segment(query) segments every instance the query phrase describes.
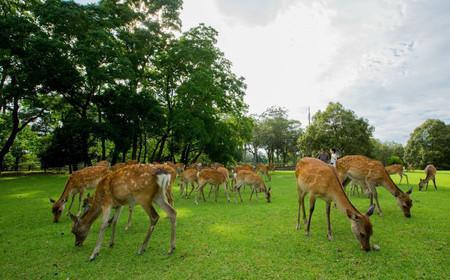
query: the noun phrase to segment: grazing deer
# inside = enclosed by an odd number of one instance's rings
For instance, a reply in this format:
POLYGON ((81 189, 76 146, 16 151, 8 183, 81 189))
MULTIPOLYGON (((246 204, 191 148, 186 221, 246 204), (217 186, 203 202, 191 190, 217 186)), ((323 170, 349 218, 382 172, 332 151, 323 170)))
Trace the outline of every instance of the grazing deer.
POLYGON ((259 163, 258 165, 257 163, 256 170, 259 174, 260 173, 265 176, 268 180, 269 181, 271 181, 271 175, 269 173, 269 166, 261 163, 259 163))
POLYGON ((204 193, 204 188, 206 184, 210 184, 214 186, 215 190, 215 201, 217 202, 218 191, 221 184, 222 186, 223 184, 228 203, 230 200, 228 193, 226 184, 228 177, 224 173, 215 169, 209 168, 205 168, 198 172, 197 176, 198 182, 197 194, 195 198, 195 204, 199 205, 198 204, 198 198, 200 194, 201 194, 204 201, 206 201, 204 193))
MULTIPOLYGON (((228 169, 223 166, 224 165, 219 164, 218 163, 214 169, 222 173, 225 178, 226 178, 225 183, 225 187, 228 191, 229 189, 229 179, 230 177, 228 169)), ((213 188, 213 186, 212 184, 209 192, 208 197, 209 198, 210 198, 211 192, 213 188)), ((217 189, 214 191, 218 191, 218 189, 217 189)))
POLYGON ((392 164, 394 165, 389 165, 385 167, 385 168, 389 175, 396 174, 398 174, 400 177, 399 185, 401 183, 403 176, 405 177, 408 185, 409 185, 408 177, 406 173, 405 172, 403 165, 399 164, 392 164))
POLYGON ((426 175, 425 179, 420 179, 419 186, 419 190, 420 192, 426 183, 426 189, 425 189, 427 192, 429 180, 432 180, 436 191, 437 191, 436 183, 435 182, 436 170, 435 166, 430 164, 426 166, 425 170, 424 170, 426 175))
POLYGON ((412 206, 412 201, 409 196, 412 192, 412 188, 405 193, 399 188, 397 186, 390 177, 381 162, 359 155, 355 155, 351 156, 345 156, 339 159, 336 166, 339 178, 344 186, 348 184, 350 180, 354 180, 363 184, 364 189, 369 191, 370 203, 372 206, 374 197, 378 214, 381 216, 382 212, 379 204, 377 191, 376 190, 376 186, 380 185, 385 187, 395 198, 398 204, 403 212, 405 217, 411 217, 410 210, 412 206))
POLYGON ((85 189, 92 189, 96 187, 98 183, 104 176, 108 174, 109 168, 102 166, 91 166, 78 171, 72 173, 69 177, 65 185, 64 189, 62 193, 57 201, 51 198, 49 199, 52 204, 53 222, 58 222, 64 209, 66 203, 70 195, 72 195, 72 199, 69 207, 68 212, 70 212, 76 194, 79 194, 79 207, 78 212, 80 212, 81 208, 82 199, 85 189))
POLYGON ((116 225, 123 205, 130 203, 132 201, 141 205, 144 209, 150 219, 150 225, 144 240, 138 251, 138 255, 144 252, 147 246, 159 217, 153 205, 154 203, 160 206, 167 214, 171 223, 171 234, 169 254, 173 253, 175 249, 176 227, 176 210, 168 203, 166 195, 171 180, 171 176, 166 170, 148 165, 140 164, 138 165, 130 165, 110 174, 101 180, 96 190, 92 206, 80 217, 70 214, 73 221, 72 233, 75 235, 75 246, 81 246, 86 238, 94 221, 102 214, 102 221, 96 245, 89 259, 94 260, 99 254, 106 229, 109 225, 108 221, 113 208, 115 210, 112 222, 112 232, 109 246, 112 247, 114 243, 116 225))
POLYGON ((183 172, 180 177, 180 196, 183 196, 183 194, 186 198, 191 195, 195 188, 195 183, 199 183, 197 181, 197 176, 198 170, 195 168, 187 167, 183 172), (191 190, 188 194, 188 188, 189 184, 192 186, 191 190))
POLYGON ((267 188, 263 180, 259 175, 252 171, 246 170, 242 170, 233 174, 235 183, 235 187, 233 189, 238 192, 239 197, 241 202, 243 201, 241 195, 240 190, 243 185, 249 185, 253 188, 250 197, 250 201, 252 198, 254 192, 258 199, 258 192, 264 192, 266 200, 269 204, 271 201, 271 188, 267 188))
POLYGON ((176 163, 175 165, 175 169, 178 177, 179 176, 180 176, 182 172, 183 172, 185 168, 185 164, 181 163, 176 163))
POLYGON ((372 226, 368 217, 373 214, 374 206, 370 207, 366 214, 360 213, 352 204, 346 195, 338 178, 335 168, 325 163, 318 159, 312 158, 303 158, 297 163, 295 176, 296 175, 298 198, 298 209, 297 230, 300 229, 301 215, 303 211, 303 221, 307 223, 306 234, 309 235, 312 215, 315 207, 316 197, 322 198, 326 202, 327 230, 328 239, 332 241, 332 233, 330 220, 331 202, 334 201, 339 209, 347 216, 350 221, 352 231, 356 238, 360 243, 361 249, 367 251, 371 251, 370 238, 372 234, 372 226), (309 194, 310 207, 308 221, 306 218, 304 199, 307 194, 309 194))

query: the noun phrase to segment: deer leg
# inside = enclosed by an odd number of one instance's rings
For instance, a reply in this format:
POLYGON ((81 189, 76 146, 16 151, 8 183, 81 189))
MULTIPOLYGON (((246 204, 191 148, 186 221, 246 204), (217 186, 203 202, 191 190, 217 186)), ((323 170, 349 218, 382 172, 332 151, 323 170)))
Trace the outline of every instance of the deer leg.
POLYGON ((78 217, 81 213, 81 208, 82 202, 83 192, 80 192, 79 195, 79 202, 77 215, 78 217))
POLYGON ((133 209, 135 205, 134 199, 133 201, 129 202, 129 207, 128 211, 129 209, 127 224, 125 228, 125 230, 127 230, 131 227, 132 217, 133 209))
POLYGON ((103 207, 102 212, 102 222, 99 233, 95 248, 94 249, 89 259, 91 261, 93 261, 98 255, 100 251, 102 242, 104 237, 105 231, 109 224, 108 223, 109 218, 111 210, 111 206, 106 206, 108 207, 103 207))
POLYGON ((255 191, 255 189, 252 185, 252 189, 251 193, 249 201, 250 200, 251 202, 253 194, 255 191))
POLYGON ((408 186, 409 184, 409 182, 407 174, 403 174, 405 176, 408 186))
POLYGON ((116 225, 120 215, 122 208, 122 206, 119 206, 119 207, 115 209, 115 212, 113 216, 112 225, 112 232, 110 241, 109 246, 111 249, 114 245, 115 233, 116 229, 116 225))
POLYGON ((72 207, 74 200, 76 194, 72 194, 72 197, 71 202, 68 209, 68 212, 69 214, 72 207))
POLYGON ((197 192, 195 198, 195 204, 198 205, 198 199, 200 195, 200 193, 202 189, 204 186, 205 185, 199 185, 197 189, 197 192))
POLYGON ((305 204, 304 200, 306 195, 306 192, 303 192, 301 196, 302 206, 303 218, 305 226, 307 222, 305 207, 305 204))
POLYGON ((243 200, 240 192, 241 186, 242 185, 237 185, 236 187, 240 200, 240 201, 242 204, 243 200))
MULTIPOLYGON (((159 219, 159 216, 152 204, 151 203, 150 201, 150 205, 142 205, 145 211, 149 217, 150 219, 150 224, 147 232, 143 242, 139 249, 138 250, 138 254, 142 254, 147 248, 148 247, 148 243, 150 239, 156 225, 159 219)), ((169 205, 167 202, 165 203, 169 205)))
POLYGON ((426 190, 427 192, 429 181, 430 180, 427 180, 426 185, 426 190))
POLYGON ((299 230, 301 227, 301 212, 303 200, 303 195, 299 190, 298 195, 298 216, 296 229, 299 230))
POLYGON ((380 205, 379 206, 378 194, 374 186, 373 188, 373 193, 372 195, 375 199, 376 204, 377 212, 379 216, 383 216, 383 215, 380 205))
POLYGON ((201 194, 204 202, 206 202, 204 191, 204 188, 205 187, 201 188, 201 194))
POLYGON ((307 225, 306 234, 308 237, 310 234, 310 227, 312 215, 315 207, 315 204, 316 198, 311 192, 309 201, 310 203, 310 208, 308 221, 307 225))
POLYGON ((215 186, 215 202, 217 202, 219 190, 220 184, 219 184, 215 186))
POLYGON ((270 176, 269 172, 267 172, 267 176, 269 180, 270 182, 271 180, 271 174, 270 176))
POLYGON ((213 189, 213 185, 211 184, 210 183, 210 187, 208 195, 208 199, 210 199, 212 190, 213 189))
POLYGON ((224 189, 226 196, 228 204, 230 202, 230 198, 228 192, 227 188, 228 189, 227 183, 226 181, 224 185, 224 189))
POLYGON ((326 202, 326 208, 327 224, 327 234, 328 240, 332 241, 332 236, 331 223, 330 219, 331 205, 331 200, 330 202, 326 202))
POLYGON ((158 198, 156 202, 167 214, 170 220, 171 224, 171 231, 170 248, 168 252, 168 254, 172 254, 176 248, 175 244, 176 238, 176 219, 177 213, 175 209, 163 199, 162 198, 158 198))
POLYGON ((437 191, 437 187, 435 182, 435 178, 432 179, 436 192, 437 191))
MULTIPOLYGON (((193 183, 191 183, 191 190, 187 196, 185 197, 189 198, 193 191, 194 191, 195 187, 193 183)), ((186 187, 186 192, 187 190, 187 185, 186 187)))

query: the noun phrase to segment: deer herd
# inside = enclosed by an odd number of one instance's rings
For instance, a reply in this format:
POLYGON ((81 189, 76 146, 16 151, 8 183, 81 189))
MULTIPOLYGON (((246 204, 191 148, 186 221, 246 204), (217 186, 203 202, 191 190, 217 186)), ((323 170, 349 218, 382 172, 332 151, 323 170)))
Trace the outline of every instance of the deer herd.
MULTIPOLYGON (((205 187, 210 186, 208 198, 213 192, 216 203, 222 187, 228 203, 234 195, 234 203, 243 202, 241 190, 249 185, 251 192, 249 200, 261 193, 269 204, 272 198, 272 188, 266 185, 266 181, 271 181, 270 171, 274 170, 272 165, 259 164, 255 166, 244 164, 236 166, 230 170, 218 163, 205 166, 198 164, 185 165, 180 163, 167 162, 163 164, 141 164, 135 161, 120 163, 110 166, 109 161, 100 161, 96 165, 74 172, 70 175, 60 196, 57 200, 50 199, 54 222, 59 222, 66 204, 71 199, 67 212, 73 222, 72 232, 75 236, 75 246, 81 246, 86 238, 93 223, 101 215, 101 223, 96 244, 89 259, 94 260, 100 252, 106 229, 110 226, 112 231, 109 246, 113 248, 117 222, 123 206, 128 205, 129 212, 126 230, 130 227, 134 206, 140 204, 149 218, 149 226, 143 242, 138 249, 139 255, 145 251, 159 218, 154 205, 158 205, 166 213, 171 225, 169 254, 174 253, 176 238, 176 219, 177 213, 174 207, 173 189, 176 178, 178 178, 180 198, 188 199, 195 190, 194 204, 198 205, 200 200, 206 202, 205 187), (76 215, 71 213, 72 204, 78 193, 78 211, 76 215), (84 192, 89 189, 95 189, 95 195, 86 197, 83 201, 84 192)), ((298 210, 297 229, 301 229, 302 219, 305 226, 306 235, 310 235, 311 221, 317 197, 323 199, 326 204, 327 232, 328 239, 332 240, 330 216, 332 204, 347 217, 351 225, 351 229, 363 250, 368 251, 377 247, 369 245, 372 232, 372 225, 369 218, 375 210, 381 217, 382 213, 378 198, 377 187, 382 186, 393 196, 405 217, 410 218, 412 203, 410 196, 412 188, 405 193, 396 185, 389 175, 398 173, 401 182, 404 175, 409 185, 407 176, 402 165, 383 166, 381 162, 359 155, 340 157, 335 167, 315 158, 304 158, 298 161, 295 171, 298 197, 298 210), (360 212, 352 203, 346 193, 346 187, 350 181, 360 186, 370 199, 369 207, 366 213, 360 212), (309 212, 307 218, 305 208, 305 196, 309 194, 309 212)), ((426 179, 420 179, 419 189, 428 188, 428 183, 431 179, 437 191, 435 180, 436 168, 432 165, 428 165, 425 170, 426 179)))

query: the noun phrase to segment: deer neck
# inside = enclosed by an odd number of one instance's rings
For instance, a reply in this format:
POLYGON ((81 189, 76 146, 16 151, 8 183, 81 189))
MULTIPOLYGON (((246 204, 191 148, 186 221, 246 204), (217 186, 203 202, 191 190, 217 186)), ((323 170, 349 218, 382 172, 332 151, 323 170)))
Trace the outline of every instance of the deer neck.
POLYGON ((63 203, 65 203, 67 200, 69 196, 72 189, 71 179, 69 177, 69 179, 66 184, 64 189, 58 200, 58 202, 63 203))
POLYGON ((88 210, 81 218, 83 224, 87 224, 90 227, 95 220, 99 217, 102 211, 101 204, 101 200, 97 193, 96 192, 92 206, 88 209, 88 210))
POLYGON ((397 187, 395 183, 394 183, 386 171, 385 173, 385 177, 383 185, 390 193, 396 197, 400 194, 404 192, 403 191, 397 187))
POLYGON ((348 212, 349 212, 353 214, 360 214, 360 212, 355 208, 346 195, 342 189, 339 191, 337 191, 332 194, 332 198, 336 204, 337 208, 341 210, 346 216, 348 212))

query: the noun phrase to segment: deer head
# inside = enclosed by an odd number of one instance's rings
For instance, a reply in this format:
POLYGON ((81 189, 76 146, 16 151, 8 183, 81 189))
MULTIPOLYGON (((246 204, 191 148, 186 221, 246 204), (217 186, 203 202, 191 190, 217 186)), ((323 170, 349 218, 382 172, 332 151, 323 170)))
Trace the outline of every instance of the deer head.
POLYGON ((267 188, 263 182, 263 184, 260 189, 260 191, 265 193, 265 197, 267 202, 270 203, 271 201, 271 188, 270 186, 267 190, 267 188))
POLYGON ((413 190, 412 186, 406 193, 399 193, 395 196, 397 200, 397 202, 401 208, 403 212, 405 217, 410 218, 411 216, 410 210, 412 206, 412 201, 409 195, 412 193, 412 188, 413 190))
POLYGON ((426 180, 424 179, 419 179, 420 181, 418 187, 419 185, 419 191, 422 191, 422 189, 426 184, 426 180))
POLYGON ((83 224, 82 220, 78 217, 70 213, 70 217, 73 221, 72 232, 75 236, 75 246, 80 247, 83 243, 87 236, 90 228, 90 226, 86 224, 83 224))
POLYGON ((371 205, 366 213, 367 214, 361 214, 352 212, 347 208, 347 215, 351 222, 351 227, 352 231, 356 238, 360 243, 361 249, 367 252, 371 250, 370 242, 370 238, 372 234, 372 226, 370 222, 369 217, 373 214, 375 207, 374 205, 371 205))
POLYGON ((61 216, 65 206, 66 200, 58 201, 53 200, 55 199, 49 198, 50 203, 52 203, 52 210, 51 210, 53 214, 53 222, 55 223, 59 222, 59 220, 61 216))

